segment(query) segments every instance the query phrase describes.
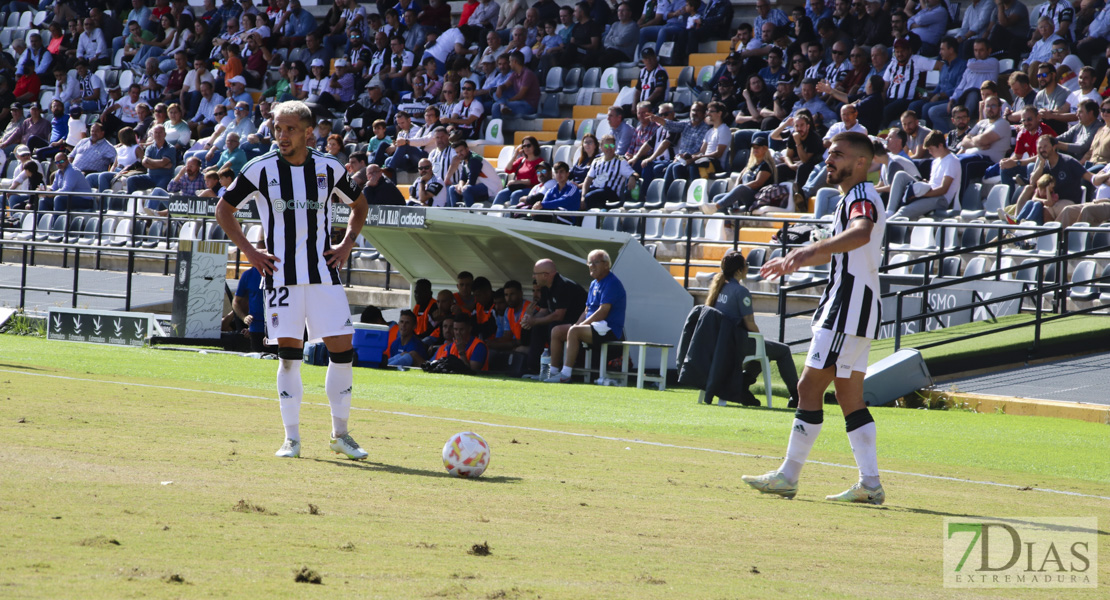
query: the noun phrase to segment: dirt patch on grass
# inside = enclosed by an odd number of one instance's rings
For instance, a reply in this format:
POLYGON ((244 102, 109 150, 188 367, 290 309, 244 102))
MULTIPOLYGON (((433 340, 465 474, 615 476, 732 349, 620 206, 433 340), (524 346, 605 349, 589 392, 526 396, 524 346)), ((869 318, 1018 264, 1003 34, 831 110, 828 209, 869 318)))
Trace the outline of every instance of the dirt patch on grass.
POLYGON ((666 581, 662 579, 653 576, 647 573, 642 573, 635 579, 639 582, 651 585, 665 585, 666 581))
POLYGON ((339 550, 347 552, 352 552, 356 550, 356 545, 352 542, 349 541, 337 547, 339 550))
POLYGON ((294 581, 298 583, 322 584, 322 578, 318 572, 305 566, 295 571, 294 581))
POLYGON ((263 506, 249 502, 241 498, 232 508, 232 511, 244 513, 253 513, 269 515, 276 515, 277 513, 270 511, 263 506))
POLYGON ((120 546, 121 544, 118 540, 101 535, 84 539, 79 542, 80 546, 100 548, 107 548, 115 546, 120 546))
POLYGON ((180 574, 175 573, 164 576, 162 579, 165 583, 176 584, 185 584, 186 582, 184 578, 180 574))
POLYGON ((476 556, 491 556, 491 549, 488 542, 484 542, 480 544, 475 544, 468 550, 468 554, 476 556))
POLYGON ((540 598, 531 590, 522 590, 515 587, 509 590, 497 590, 486 595, 486 598, 490 600, 517 600, 525 597, 540 598))
POLYGON ((439 598, 458 597, 469 592, 469 591, 466 585, 460 583, 454 584, 436 592, 429 594, 429 597, 439 598))

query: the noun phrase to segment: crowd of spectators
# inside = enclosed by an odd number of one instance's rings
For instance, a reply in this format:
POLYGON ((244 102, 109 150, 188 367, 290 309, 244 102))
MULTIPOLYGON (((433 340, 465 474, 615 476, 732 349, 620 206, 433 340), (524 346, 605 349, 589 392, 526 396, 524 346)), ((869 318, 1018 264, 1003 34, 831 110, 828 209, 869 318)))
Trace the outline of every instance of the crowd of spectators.
MULTIPOLYGON (((195 9, 182 0, 43 0, 48 19, 0 53, 0 151, 23 168, 28 149, 39 171, 15 170, 19 183, 66 191, 153 191, 156 196, 220 191, 219 171, 227 167, 234 176, 246 161, 272 147, 272 103, 293 99, 306 101, 320 120, 312 139, 320 151, 342 160, 376 203, 405 203, 397 187, 400 173, 412 174, 407 202, 432 206, 484 203, 538 209, 613 208, 640 196, 656 178, 665 182, 736 174, 735 186, 703 205, 706 212, 779 210, 788 205, 825 212, 823 159, 832 134, 863 130, 879 139, 887 157, 879 181, 892 216, 915 217, 958 210, 964 188, 977 180, 1015 184, 1010 203, 1015 205, 1035 172, 1056 178, 1056 193, 1069 200, 1107 197, 1110 187, 1092 183, 1110 159, 1105 98, 1110 47, 1110 5, 1050 0, 1031 8, 1018 0, 974 0, 955 7, 944 0, 815 0, 781 8, 756 0, 756 17, 733 28, 734 7, 727 0, 587 0, 568 6, 549 0, 472 0, 456 19, 444 0, 381 1, 374 6, 336 0, 320 20, 294 0, 272 0, 258 7, 249 0, 208 0, 195 9), (542 79, 552 67, 619 65, 639 67, 633 103, 610 108, 605 137, 583 136, 570 161, 543 161, 534 138, 515 148, 505 184, 492 164, 471 148, 489 117, 528 117, 540 107, 542 79), (730 53, 709 78, 697 81, 699 96, 689 106, 669 99, 671 83, 664 65, 683 65, 700 42, 729 39, 730 53), (101 77, 118 53, 127 77, 101 77), (54 86, 48 114, 39 106, 40 91, 54 86), (195 159, 201 170, 183 179, 177 176, 195 159), (1068 177, 1075 164, 1094 175, 1090 178, 1068 177), (1038 149, 1043 136, 1058 153, 1050 157, 1038 149)), ((89 208, 92 198, 38 199, 41 208, 89 208)), ((10 12, 35 9, 18 0, 4 7, 10 12)), ((9 204, 34 202, 34 194, 8 197, 9 204)), ((165 203, 151 200, 144 209, 164 212, 165 203)), ((1045 210, 1020 213, 1038 220, 1045 210)))

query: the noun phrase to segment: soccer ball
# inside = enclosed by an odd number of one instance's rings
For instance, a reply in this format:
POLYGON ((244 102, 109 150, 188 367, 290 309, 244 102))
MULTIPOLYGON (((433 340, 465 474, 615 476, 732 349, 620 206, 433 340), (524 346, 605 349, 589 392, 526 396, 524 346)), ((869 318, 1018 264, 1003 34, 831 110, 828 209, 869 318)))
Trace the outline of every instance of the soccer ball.
POLYGON ((470 478, 480 477, 488 466, 491 458, 491 451, 487 442, 478 434, 471 432, 463 432, 454 435, 448 440, 443 449, 442 455, 444 467, 451 476, 470 478))

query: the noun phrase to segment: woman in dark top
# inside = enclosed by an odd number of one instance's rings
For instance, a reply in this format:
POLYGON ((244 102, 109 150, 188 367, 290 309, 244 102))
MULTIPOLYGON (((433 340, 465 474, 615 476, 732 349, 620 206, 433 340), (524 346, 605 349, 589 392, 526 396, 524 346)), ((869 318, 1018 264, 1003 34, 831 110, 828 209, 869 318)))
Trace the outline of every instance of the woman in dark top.
POLYGON ((571 180, 578 185, 581 185, 584 181, 591 165, 596 158, 600 155, 600 148, 597 137, 591 133, 583 136, 581 150, 579 158, 572 167, 570 173, 571 180))
POLYGON ((739 106, 739 112, 735 117, 734 126, 743 129, 760 129, 764 118, 761 109, 774 110, 773 92, 759 75, 751 75, 748 79, 748 87, 742 92, 743 100, 739 106))
POLYGON ((865 127, 870 135, 878 135, 881 128, 881 116, 885 107, 884 86, 884 81, 881 76, 874 75, 869 77, 865 86, 865 94, 853 103, 857 106, 859 123, 865 127))
POLYGON ((788 47, 790 57, 796 54, 806 55, 806 47, 811 43, 818 41, 814 24, 811 18, 805 15, 803 10, 803 14, 795 18, 794 25, 794 34, 795 42, 788 47))
POLYGON ((791 118, 787 118, 771 134, 771 139, 786 142, 787 148, 784 154, 784 164, 779 166, 779 180, 795 180, 795 192, 799 191, 811 172, 823 158, 824 148, 821 138, 816 132, 811 113, 805 109, 801 109, 791 118))
POLYGON ((748 162, 740 176, 740 182, 731 190, 726 193, 715 196, 710 203, 704 203, 700 205, 702 211, 708 214, 713 214, 719 211, 726 211, 735 206, 742 211, 748 211, 755 200, 757 192, 767 185, 777 184, 777 174, 774 162, 769 149, 767 135, 761 131, 752 138, 751 149, 748 162))
MULTIPOLYGON (((722 312, 725 317, 737 325, 742 326, 750 333, 761 333, 754 319, 754 307, 750 291, 740 281, 746 277, 748 263, 741 252, 733 250, 725 254, 721 261, 721 272, 715 275, 710 285, 706 305, 713 307, 722 312)), ((790 396, 789 408, 797 408, 798 393, 797 388, 798 374, 788 345, 764 339, 766 353, 769 359, 776 361, 780 374, 790 396)), ((741 404, 756 406, 760 404, 747 388, 759 378, 762 368, 758 361, 751 361, 744 369, 745 388, 739 391, 741 404)), ((749 340, 743 356, 753 355, 755 351, 755 340, 749 340)))
POLYGON ((212 36, 209 32, 208 24, 202 19, 197 19, 193 24, 194 35, 187 43, 187 50, 190 55, 194 57, 199 58, 211 65, 210 55, 212 48, 212 36))

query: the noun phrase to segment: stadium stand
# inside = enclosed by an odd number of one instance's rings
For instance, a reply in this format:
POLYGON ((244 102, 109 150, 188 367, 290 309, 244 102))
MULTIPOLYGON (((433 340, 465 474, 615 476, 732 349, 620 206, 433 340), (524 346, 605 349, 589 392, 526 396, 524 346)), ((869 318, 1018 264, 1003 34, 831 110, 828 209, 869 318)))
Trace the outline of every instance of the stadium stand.
MULTIPOLYGON (((733 205, 720 219, 685 221, 759 170, 751 151, 752 133, 774 129, 804 109, 814 115, 815 128, 804 137, 785 124, 782 140, 770 139, 771 174, 764 211, 788 220, 812 217, 825 183, 819 167, 803 182, 784 163, 817 157, 832 134, 844 128, 839 109, 848 102, 858 107, 859 123, 895 157, 874 179, 889 183, 900 169, 927 179, 934 162, 921 142, 929 130, 940 130, 960 163, 961 187, 952 204, 913 223, 889 223, 888 249, 916 256, 994 241, 1013 219, 1024 188, 1042 176, 1054 177, 1056 198, 1085 206, 1110 199, 1110 104, 1110 76, 1103 55, 1110 44, 1110 7, 1080 11, 1062 21, 1049 4, 1010 3, 1016 21, 1003 27, 981 2, 943 2, 950 16, 942 29, 924 25, 919 2, 809 2, 779 6, 759 0, 703 2, 695 15, 674 14, 686 3, 539 2, 495 28, 463 18, 463 2, 421 3, 411 16, 391 4, 273 0, 245 16, 237 2, 166 7, 88 0, 29 8, 15 2, 0 9, 0 76, 0 138, 5 178, 4 238, 74 241, 80 244, 173 247, 178 239, 221 237, 207 222, 175 210, 158 213, 155 186, 171 196, 217 195, 227 180, 184 185, 178 179, 186 152, 200 157, 207 167, 236 169, 272 147, 268 116, 275 101, 306 100, 320 118, 313 139, 320 150, 347 162, 350 171, 381 167, 406 203, 420 202, 409 194, 417 161, 395 161, 398 112, 414 117, 405 135, 419 157, 436 151, 434 124, 425 124, 425 108, 436 107, 449 135, 462 137, 504 177, 523 138, 538 139, 543 162, 578 164, 583 141, 615 132, 619 158, 641 176, 637 184, 580 223, 639 235, 674 276, 694 285, 726 248, 741 247, 758 265, 781 224, 747 219, 747 207, 733 205), (67 152, 74 168, 133 196, 94 195, 92 214, 60 204, 58 214, 29 192, 57 185, 54 149, 67 152), (727 152, 716 165, 702 159, 712 142, 704 111, 707 102, 723 103, 727 152), (600 43, 622 36, 634 46, 632 60, 601 61, 600 43), (644 169, 673 162, 677 151, 699 176, 667 178, 644 169), (1053 135, 1061 157, 1053 166, 1037 158, 1036 139, 1053 135), (1039 109, 1049 129, 1023 133, 1022 109, 1029 104, 1039 109), (986 168, 1008 156, 1020 164, 984 178, 986 168), (1035 25, 1042 15, 1053 19, 1057 29, 1044 40, 1035 25), (123 128, 134 130, 142 154, 118 140, 123 128), (156 129, 164 131, 171 151, 152 151, 156 129), (39 122, 25 109, 13 120, 13 105, 44 107, 39 122), (906 109, 920 117, 916 130, 904 128, 906 109), (371 125, 380 119, 387 127, 379 139, 371 125)), ((1110 234, 1088 232, 1058 236, 1047 234, 1005 245, 1002 254, 1014 259, 1107 246, 1110 234)), ((937 275, 989 269, 1000 260, 973 252, 930 266, 937 275)), ((442 165, 435 175, 450 185, 461 176, 442 165)), ((914 184, 901 201, 914 202, 924 191, 914 184)), ((375 250, 365 247, 359 257, 381 259, 375 250)))

